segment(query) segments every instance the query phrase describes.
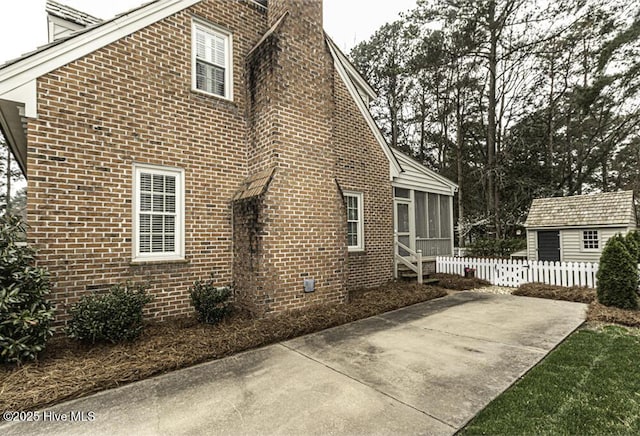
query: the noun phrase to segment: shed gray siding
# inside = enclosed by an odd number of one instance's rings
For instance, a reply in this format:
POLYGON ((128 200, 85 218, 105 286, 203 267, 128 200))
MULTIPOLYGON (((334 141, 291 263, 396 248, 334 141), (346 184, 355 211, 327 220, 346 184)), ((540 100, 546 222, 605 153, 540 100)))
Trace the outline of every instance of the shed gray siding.
MULTIPOLYGON (((593 227, 589 228, 579 228, 559 229, 560 237, 561 262, 598 262, 602 253, 602 250, 609 239, 616 234, 620 233, 624 235, 634 228, 630 227, 618 227, 612 228, 593 227), (584 230, 597 230, 599 233, 599 250, 584 250, 582 247, 582 238, 584 230)), ((538 261, 537 242, 537 232, 549 229, 527 229, 527 249, 528 259, 534 261, 538 261)))
POLYGON ((565 229, 561 231, 561 239, 562 261, 573 262, 598 262, 602 253, 604 246, 611 237, 618 233, 626 234, 630 228, 619 227, 621 228, 601 228, 579 229, 565 229), (598 230, 599 234, 599 250, 582 250, 582 235, 584 230, 598 230))
POLYGON ((536 261, 538 260, 537 253, 537 233, 535 230, 531 230, 527 229, 527 255, 528 259, 536 261))

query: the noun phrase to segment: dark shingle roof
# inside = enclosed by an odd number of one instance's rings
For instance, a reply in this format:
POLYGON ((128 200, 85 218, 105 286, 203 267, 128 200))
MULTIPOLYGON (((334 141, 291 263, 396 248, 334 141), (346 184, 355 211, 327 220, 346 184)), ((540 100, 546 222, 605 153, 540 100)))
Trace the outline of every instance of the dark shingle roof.
POLYGON ((529 228, 546 227, 573 227, 596 226, 635 226, 635 213, 632 191, 621 191, 595 194, 564 197, 534 199, 531 206, 525 225, 529 228))

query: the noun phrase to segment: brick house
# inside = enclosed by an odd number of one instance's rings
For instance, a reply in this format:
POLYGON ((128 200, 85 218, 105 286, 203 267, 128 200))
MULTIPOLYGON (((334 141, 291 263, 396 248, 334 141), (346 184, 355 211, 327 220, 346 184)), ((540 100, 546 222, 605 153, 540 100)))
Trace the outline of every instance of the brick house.
POLYGON ((368 111, 368 103, 376 94, 322 29, 322 1, 284 0, 156 0, 104 22, 54 2, 48 2, 50 44, 0 67, 0 126, 28 181, 29 240, 38 250, 38 263, 51 272, 60 321, 65 319, 64 309, 84 295, 128 280, 148 283, 155 298, 149 313, 158 319, 191 312, 187 290, 195 280, 212 277, 218 285, 233 285, 237 298, 259 314, 321 303, 344 301, 348 289, 377 286, 394 278, 394 220, 399 242, 428 256, 451 253, 453 245, 453 195, 457 186, 399 152, 390 150, 368 111))

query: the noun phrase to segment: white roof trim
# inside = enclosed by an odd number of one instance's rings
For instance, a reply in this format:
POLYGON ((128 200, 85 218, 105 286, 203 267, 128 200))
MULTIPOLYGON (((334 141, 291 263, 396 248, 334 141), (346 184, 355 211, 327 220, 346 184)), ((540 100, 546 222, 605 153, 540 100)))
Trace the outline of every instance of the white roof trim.
POLYGON ((628 222, 626 223, 604 224, 596 224, 586 225, 582 224, 576 225, 564 225, 542 226, 536 226, 530 227, 525 224, 523 225, 527 231, 546 230, 573 230, 588 229, 592 230, 605 229, 619 228, 624 229, 635 229, 635 226, 628 222))
POLYGON ((330 43, 341 62, 346 71, 357 86, 361 88, 372 100, 378 97, 376 92, 358 71, 357 71, 349 60, 335 44, 331 38, 327 36, 327 39, 330 43))
MULTIPOLYGON (((50 47, 16 62, 0 70, 0 98, 4 98, 10 92, 25 85, 43 75, 74 61, 147 26, 200 2, 202 0, 159 0, 116 18, 82 34, 50 47)), ((31 114, 35 113, 35 108, 26 107, 26 111, 31 114)))
MULTIPOLYGON (((457 192, 458 188, 458 185, 445 177, 426 167, 400 151, 396 149, 392 150, 394 154, 401 163, 403 165, 409 166, 421 173, 438 181, 446 186, 451 189, 452 192, 457 192)), ((400 180, 399 183, 403 183, 400 180)))
POLYGON ((339 75, 343 81, 356 105, 365 119, 377 141, 390 162, 390 179, 391 181, 402 173, 402 168, 396 157, 389 146, 386 142, 367 107, 351 79, 337 53, 339 51, 333 42, 327 37, 328 46, 334 60, 334 65, 339 75))

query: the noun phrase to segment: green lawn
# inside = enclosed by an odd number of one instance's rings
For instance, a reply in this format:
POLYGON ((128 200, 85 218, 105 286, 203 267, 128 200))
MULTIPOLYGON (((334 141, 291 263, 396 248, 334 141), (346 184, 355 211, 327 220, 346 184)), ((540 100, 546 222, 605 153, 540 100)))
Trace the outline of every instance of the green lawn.
POLYGON ((596 330, 580 330, 572 335, 520 381, 491 403, 458 434, 465 435, 585 435, 640 434, 640 330, 609 326, 596 330))

